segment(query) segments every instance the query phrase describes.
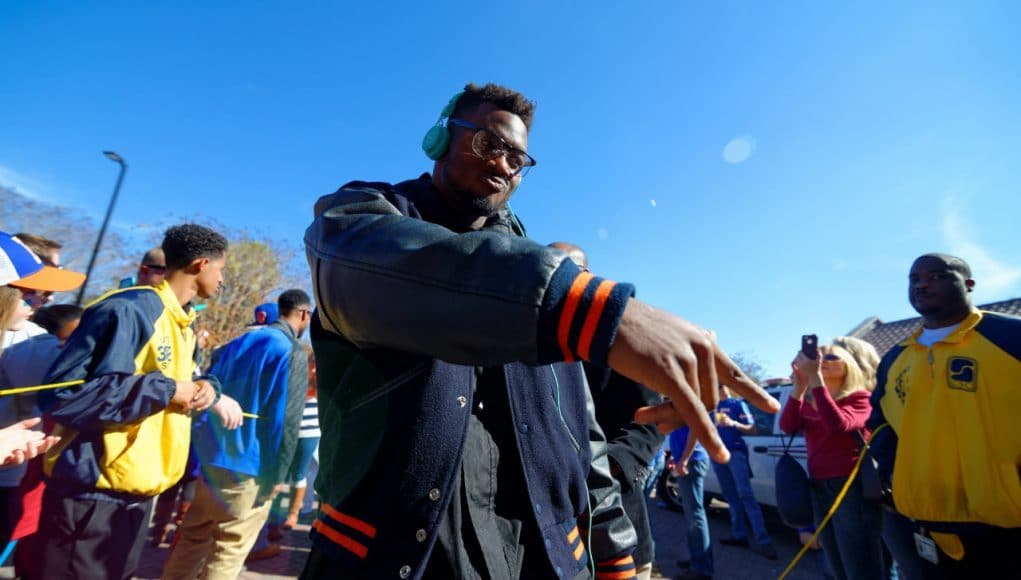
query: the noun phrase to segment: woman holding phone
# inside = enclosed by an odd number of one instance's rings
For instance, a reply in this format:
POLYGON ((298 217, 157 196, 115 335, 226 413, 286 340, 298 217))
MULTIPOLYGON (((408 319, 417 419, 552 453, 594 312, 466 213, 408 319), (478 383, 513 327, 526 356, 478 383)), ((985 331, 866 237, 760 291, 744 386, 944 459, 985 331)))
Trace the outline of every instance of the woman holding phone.
MULTIPOLYGON (((781 415, 780 426, 785 433, 805 432, 815 522, 817 527, 831 507, 854 467, 860 450, 859 436, 869 438, 865 423, 871 413, 870 396, 879 359, 874 347, 859 339, 839 336, 832 344, 820 347, 815 359, 800 351, 792 364, 794 387, 781 415)), ((878 531, 881 525, 881 514, 879 506, 864 499, 860 478, 856 478, 832 519, 820 534, 823 551, 837 580, 873 579, 885 577, 881 539, 878 531)))

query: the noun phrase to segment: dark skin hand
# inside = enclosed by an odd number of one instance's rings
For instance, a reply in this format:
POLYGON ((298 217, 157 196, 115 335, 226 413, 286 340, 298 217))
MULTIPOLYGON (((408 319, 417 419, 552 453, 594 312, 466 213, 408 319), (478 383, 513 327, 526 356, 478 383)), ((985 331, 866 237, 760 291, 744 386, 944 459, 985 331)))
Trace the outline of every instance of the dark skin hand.
POLYGON ((724 384, 746 399, 748 403, 768 413, 777 413, 780 409, 779 403, 743 373, 718 345, 712 333, 678 317, 633 299, 628 302, 608 358, 609 366, 616 371, 668 397, 669 401, 655 406, 643 407, 636 412, 635 419, 639 423, 656 424, 660 432, 665 434, 687 423, 715 462, 729 462, 729 453, 720 438, 709 413, 718 403, 718 384, 724 384))

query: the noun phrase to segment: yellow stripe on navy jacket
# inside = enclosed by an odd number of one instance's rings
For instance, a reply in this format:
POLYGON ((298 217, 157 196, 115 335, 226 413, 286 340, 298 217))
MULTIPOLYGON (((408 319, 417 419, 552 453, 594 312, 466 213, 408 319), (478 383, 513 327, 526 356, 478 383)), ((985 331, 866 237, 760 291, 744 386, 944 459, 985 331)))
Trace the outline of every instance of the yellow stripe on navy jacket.
POLYGON ((952 334, 928 348, 916 341, 921 329, 888 353, 880 367, 878 388, 873 396, 874 410, 873 424, 879 415, 884 416, 898 436, 893 472, 893 491, 896 510, 911 518, 928 522, 981 523, 1003 527, 1021 527, 1021 362, 1021 319, 988 312, 973 311, 952 334))
POLYGON ((191 420, 188 415, 165 410, 176 389, 175 380, 193 380, 195 339, 191 325, 195 314, 184 310, 166 281, 157 287, 134 287, 108 293, 88 306, 78 327, 51 368, 46 381, 55 382, 85 379, 85 384, 58 390, 39 397, 45 416, 56 423, 55 433, 64 437, 59 445, 48 452, 43 466, 51 484, 71 495, 154 496, 174 485, 184 473, 188 455, 191 420))

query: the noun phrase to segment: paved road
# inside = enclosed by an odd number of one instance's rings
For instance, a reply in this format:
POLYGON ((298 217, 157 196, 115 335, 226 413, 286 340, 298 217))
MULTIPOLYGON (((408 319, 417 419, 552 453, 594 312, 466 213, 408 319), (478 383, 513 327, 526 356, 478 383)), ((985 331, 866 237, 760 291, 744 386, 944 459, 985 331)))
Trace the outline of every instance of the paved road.
MULTIPOLYGON (((719 545, 717 539, 729 535, 730 527, 726 504, 715 502, 709 512, 709 519, 713 548, 715 571, 714 579, 776 580, 801 547, 796 531, 783 525, 773 511, 765 510, 767 528, 771 535, 779 556, 778 560, 770 561, 746 548, 719 545)), ((648 500, 648 506, 653 535, 656 541, 657 566, 665 578, 671 578, 683 572, 676 564, 677 559, 687 559, 686 528, 682 514, 659 507, 656 499, 648 500)), ((821 553, 810 551, 787 578, 792 580, 823 579, 821 553)))
MULTIPOLYGON (((248 563, 238 578, 242 580, 277 580, 297 578, 303 568, 310 550, 310 541, 308 536, 312 515, 310 514, 303 517, 298 526, 286 533, 281 543, 282 549, 281 553, 275 557, 264 560, 248 563)), ((169 547, 166 543, 156 548, 147 544, 142 557, 142 563, 136 577, 142 579, 158 579, 165 561, 169 553, 169 547)))
MULTIPOLYGON (((729 523, 725 504, 715 504, 709 512, 717 579, 775 580, 800 548, 795 531, 786 527, 767 510, 767 524, 780 557, 778 561, 769 561, 748 549, 718 545, 715 539, 729 534, 729 523)), ((655 575, 654 580, 674 577, 684 571, 675 564, 676 560, 687 557, 684 520, 681 514, 658 506, 658 502, 653 499, 648 502, 651 523, 657 549, 657 565, 661 575, 655 575)), ((287 533, 282 543, 283 551, 277 557, 249 564, 239 577, 244 580, 276 580, 298 577, 309 552, 308 530, 312 515, 306 515, 295 529, 287 533)), ((169 547, 165 544, 158 548, 146 547, 137 578, 148 579, 159 578, 162 566, 169 552, 169 547)), ((793 580, 821 579, 822 564, 818 553, 809 553, 789 577, 793 580)), ((0 578, 13 578, 13 571, 10 567, 0 568, 0 578)))

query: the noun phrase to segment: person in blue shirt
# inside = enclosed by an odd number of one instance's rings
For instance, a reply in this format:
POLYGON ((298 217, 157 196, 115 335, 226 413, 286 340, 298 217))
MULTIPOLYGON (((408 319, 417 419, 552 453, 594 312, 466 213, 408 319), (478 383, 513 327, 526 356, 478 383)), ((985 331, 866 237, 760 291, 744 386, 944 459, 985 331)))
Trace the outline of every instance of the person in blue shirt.
POLYGON ((719 385, 720 398, 716 415, 717 428, 721 438, 731 455, 731 460, 728 464, 712 463, 724 496, 728 504, 731 523, 731 536, 719 539, 721 544, 735 546, 750 546, 747 522, 750 526, 755 541, 753 549, 768 559, 776 560, 778 556, 765 527, 763 515, 750 483, 751 474, 747 446, 742 436, 755 433, 756 429, 749 407, 743 400, 732 398, 727 387, 719 385))
POLYGON ((268 515, 272 500, 282 488, 298 443, 302 411, 308 386, 307 354, 299 341, 311 321, 311 299, 303 290, 291 289, 282 293, 278 299, 279 319, 264 327, 244 333, 216 352, 210 373, 220 379, 225 395, 231 396, 248 412, 257 416, 239 425, 208 419, 195 427, 193 438, 193 450, 203 472, 193 502, 180 527, 176 544, 164 568, 162 577, 170 579, 202 577, 207 580, 236 579, 268 515))
POLYGON ((709 467, 709 456, 688 427, 685 426, 672 432, 670 436, 670 449, 675 456, 674 469, 678 476, 679 492, 684 510, 684 516, 686 523, 689 560, 679 560, 677 564, 689 570, 678 578, 687 580, 697 580, 712 577, 714 569, 709 527, 703 502, 704 479, 709 467))

